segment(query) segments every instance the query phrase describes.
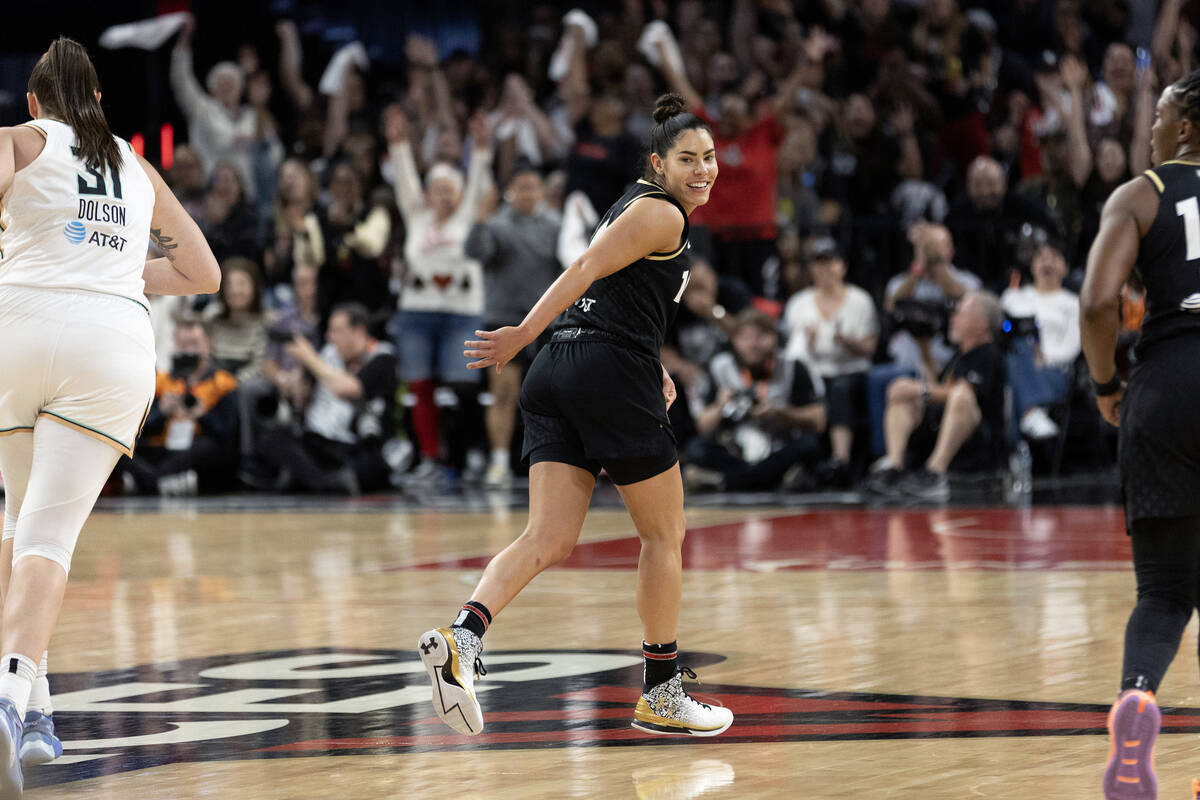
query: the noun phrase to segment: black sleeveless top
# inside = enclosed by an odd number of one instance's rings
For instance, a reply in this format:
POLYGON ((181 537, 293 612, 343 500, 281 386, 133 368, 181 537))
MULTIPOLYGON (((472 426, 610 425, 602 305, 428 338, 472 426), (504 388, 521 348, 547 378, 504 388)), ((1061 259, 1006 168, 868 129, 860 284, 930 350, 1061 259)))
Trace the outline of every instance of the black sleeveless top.
POLYGON ((1200 334, 1200 190, 1200 162, 1169 161, 1142 173, 1159 194, 1159 207, 1152 225, 1140 241, 1137 266, 1146 294, 1146 314, 1137 348, 1139 359, 1146 349, 1161 341, 1183 334, 1200 334))
POLYGON ((684 225, 679 246, 674 252, 655 252, 610 275, 593 282, 577 302, 564 311, 551 327, 554 341, 614 341, 657 358, 667 331, 673 321, 690 274, 689 231, 688 217, 681 204, 657 184, 639 178, 605 214, 593 236, 593 240, 635 201, 644 197, 658 198, 674 205, 683 213, 684 225))

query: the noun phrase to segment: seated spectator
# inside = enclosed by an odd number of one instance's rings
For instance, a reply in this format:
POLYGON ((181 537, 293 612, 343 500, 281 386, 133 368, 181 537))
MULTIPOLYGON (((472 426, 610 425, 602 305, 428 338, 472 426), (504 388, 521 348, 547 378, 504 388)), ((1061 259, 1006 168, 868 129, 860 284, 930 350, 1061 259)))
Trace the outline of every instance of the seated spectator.
POLYGON ((946 218, 946 224, 952 233, 961 266, 979 276, 986 287, 997 288, 1007 286, 1012 265, 1016 262, 1013 237, 1025 223, 1063 235, 1045 204, 1035 199, 1009 191, 1004 170, 996 160, 987 156, 980 156, 971 163, 967 173, 966 194, 953 204, 946 218))
POLYGON ((1046 406, 1062 402, 1069 392, 1074 364, 1081 350, 1079 297, 1062 287, 1067 271, 1067 263, 1061 247, 1051 241, 1038 248, 1032 263, 1033 284, 1006 290, 1001 297, 1002 306, 1010 318, 1033 318, 1036 322, 1036 339, 1018 338, 1014 340, 1008 356, 1008 376, 1012 391, 1014 417, 1019 420, 1021 433, 1031 439, 1052 438, 1058 434, 1058 426, 1046 413, 1046 406))
POLYGON ((696 418, 697 434, 686 447, 690 463, 684 468, 685 483, 692 492, 706 489, 739 491, 797 487, 806 467, 814 467, 821 455, 820 435, 824 431, 826 414, 819 383, 799 360, 787 358, 779 350, 779 335, 769 315, 749 308, 738 315, 731 338, 732 350, 717 354, 708 365, 712 387, 706 405, 696 418))
POLYGON ((885 451, 883 424, 887 385, 901 375, 916 376, 923 372, 927 350, 937 373, 954 355, 954 348, 943 340, 944 323, 949 310, 966 292, 981 288, 979 277, 953 266, 954 242, 945 226, 919 222, 908 231, 914 248, 914 259, 908 270, 891 278, 885 292, 884 307, 892 333, 887 343, 887 355, 892 361, 872 368, 868 375, 868 404, 872 435, 872 455, 879 455, 885 451))
POLYGON ((202 230, 216 258, 220 263, 235 255, 254 260, 258 257, 260 250, 257 238, 257 220, 253 207, 247 203, 242 179, 236 169, 228 163, 220 163, 214 170, 210 188, 206 196, 202 230))
POLYGON ((813 286, 796 294, 788 301, 783 318, 784 332, 787 337, 786 357, 801 360, 819 376, 825 385, 826 414, 832 454, 827 475, 836 487, 849 488, 854 429, 865 418, 867 377, 878 336, 878 322, 873 300, 863 289, 845 283, 846 266, 833 239, 823 237, 811 246, 809 258, 813 286))
POLYGON ((926 346, 925 379, 896 378, 888 387, 885 417, 886 454, 877 464, 868 488, 882 494, 903 494, 927 500, 944 501, 949 498, 948 468, 960 452, 988 452, 1004 439, 1004 401, 1005 367, 1003 354, 994 342, 1003 314, 999 301, 988 291, 972 291, 963 298, 950 321, 950 339, 960 347, 957 355, 938 375, 926 346), (923 466, 904 475, 905 464, 923 459, 923 466))
MULTIPOLYGON (((555 254, 561 222, 558 215, 543 208, 544 184, 540 173, 528 162, 518 162, 505 190, 505 205, 486 221, 475 225, 465 242, 465 254, 483 263, 486 303, 484 329, 491 330, 521 323, 545 290, 558 276, 562 269, 555 254)), ((511 481, 511 444, 516 418, 522 375, 536 353, 536 346, 516 356, 502 371, 487 370, 488 387, 493 399, 484 416, 491 452, 491 461, 485 476, 487 486, 502 487, 511 481)))
POLYGON ((390 344, 378 342, 368 332, 368 311, 358 303, 337 306, 330 315, 327 333, 328 343, 318 352, 304 336, 297 334, 285 347, 287 354, 301 365, 315 384, 301 424, 297 423, 266 426, 258 441, 258 457, 280 472, 279 488, 294 486, 313 492, 357 495, 360 490, 376 490, 388 487, 390 470, 383 456, 383 445, 394 433, 394 408, 396 389, 396 360, 390 344))
POLYGON ((212 343, 212 360, 217 367, 235 374, 241 383, 260 374, 266 349, 269 320, 263 308, 263 289, 258 266, 247 258, 233 257, 221 263, 222 279, 216 302, 205 307, 204 313, 212 343))
POLYGON ((132 460, 124 459, 126 488, 137 492, 185 495, 229 489, 237 458, 238 409, 237 404, 237 379, 230 373, 213 365, 211 341, 205 323, 195 317, 177 320, 175 331, 175 351, 170 373, 157 373, 155 397, 132 460))

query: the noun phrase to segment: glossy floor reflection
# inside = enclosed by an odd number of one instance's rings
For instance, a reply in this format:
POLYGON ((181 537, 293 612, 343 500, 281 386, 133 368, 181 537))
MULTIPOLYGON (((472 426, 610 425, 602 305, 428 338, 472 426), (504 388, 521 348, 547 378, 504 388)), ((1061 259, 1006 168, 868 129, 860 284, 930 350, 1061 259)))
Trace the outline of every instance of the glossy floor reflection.
MULTIPOLYGON (((633 601, 637 543, 627 516, 616 510, 594 510, 572 559, 536 579, 489 631, 484 658, 490 673, 478 686, 488 728, 479 738, 459 738, 432 716, 422 669, 409 648, 423 628, 445 622, 469 592, 488 556, 521 531, 525 514, 507 502, 474 511, 384 510, 370 502, 321 506, 185 504, 98 513, 85 532, 50 658, 56 715, 68 755, 28 774, 32 798, 354 797, 613 798, 1096 797, 1105 750, 1104 717, 1115 690, 1124 624, 1134 598, 1121 512, 1110 507, 891 509, 698 508, 690 513, 680 644, 684 659, 704 680, 695 692, 736 711, 736 725, 718 739, 683 741, 644 736, 628 726, 640 676, 639 627, 633 601)), ((1185 797, 1190 776, 1200 774, 1200 695, 1190 643, 1161 689, 1165 731, 1159 747, 1161 797, 1185 797)))

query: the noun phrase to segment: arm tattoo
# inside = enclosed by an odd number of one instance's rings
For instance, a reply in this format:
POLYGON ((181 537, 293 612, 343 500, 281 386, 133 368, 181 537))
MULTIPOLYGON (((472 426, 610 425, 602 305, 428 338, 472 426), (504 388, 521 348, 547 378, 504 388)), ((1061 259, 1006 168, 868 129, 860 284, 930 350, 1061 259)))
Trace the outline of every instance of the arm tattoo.
POLYGON ((152 229, 150 231, 151 238, 158 248, 169 261, 174 262, 176 255, 173 251, 177 249, 178 245, 173 238, 163 233, 162 229, 152 229))

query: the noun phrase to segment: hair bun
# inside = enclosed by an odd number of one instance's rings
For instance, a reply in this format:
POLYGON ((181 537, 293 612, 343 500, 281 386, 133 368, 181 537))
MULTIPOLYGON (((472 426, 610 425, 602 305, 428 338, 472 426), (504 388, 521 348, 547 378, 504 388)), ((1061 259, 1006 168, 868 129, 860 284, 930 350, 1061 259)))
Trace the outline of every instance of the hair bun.
POLYGON ((654 121, 658 124, 662 124, 673 117, 687 112, 687 104, 682 94, 671 92, 662 95, 657 99, 653 115, 654 121))

